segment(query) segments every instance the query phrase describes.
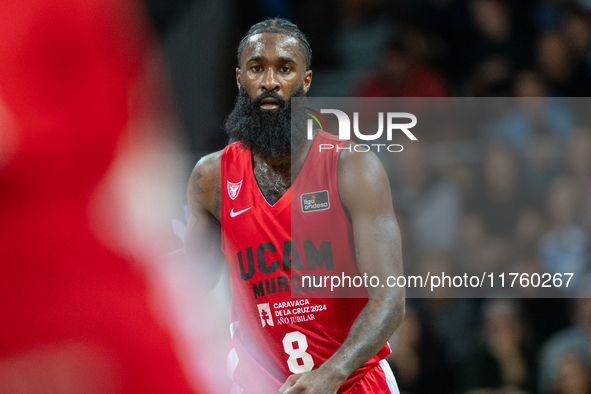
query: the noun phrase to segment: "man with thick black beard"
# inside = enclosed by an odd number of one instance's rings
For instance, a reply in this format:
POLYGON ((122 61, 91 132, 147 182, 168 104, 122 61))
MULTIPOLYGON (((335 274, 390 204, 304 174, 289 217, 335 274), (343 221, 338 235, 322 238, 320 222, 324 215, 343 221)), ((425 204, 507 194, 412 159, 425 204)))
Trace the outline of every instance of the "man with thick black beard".
POLYGON ((216 279, 224 262, 219 253, 221 246, 230 266, 232 296, 231 349, 228 355, 228 372, 233 382, 232 393, 309 393, 324 394, 345 393, 398 393, 396 382, 384 358, 389 354, 388 339, 404 318, 404 292, 386 287, 366 288, 363 298, 336 298, 304 286, 298 272, 306 267, 319 273, 378 276, 385 282, 387 277, 402 275, 400 237, 392 206, 389 183, 382 165, 373 153, 358 153, 351 149, 352 142, 340 140, 323 131, 318 131, 313 140, 307 140, 304 128, 296 127, 291 131, 291 98, 304 96, 311 84, 311 50, 305 37, 295 25, 283 19, 270 19, 253 26, 239 44, 236 77, 239 93, 236 105, 225 124, 229 136, 236 141, 223 150, 204 157, 196 165, 189 181, 188 194, 191 216, 185 238, 185 253, 216 279), (319 152, 319 143, 331 143, 341 149, 329 152, 319 152))
MULTIPOLYGON (((265 91, 255 98, 251 97, 242 86, 239 86, 239 94, 234 109, 225 121, 225 129, 233 140, 242 142, 253 154, 274 157, 289 157, 292 151, 298 151, 306 141, 304 131, 305 124, 299 119, 299 133, 291 133, 291 101, 283 98, 276 91, 265 91), (273 111, 260 109, 262 100, 278 103, 278 108, 273 111)), ((305 97, 303 84, 289 97, 305 97)))

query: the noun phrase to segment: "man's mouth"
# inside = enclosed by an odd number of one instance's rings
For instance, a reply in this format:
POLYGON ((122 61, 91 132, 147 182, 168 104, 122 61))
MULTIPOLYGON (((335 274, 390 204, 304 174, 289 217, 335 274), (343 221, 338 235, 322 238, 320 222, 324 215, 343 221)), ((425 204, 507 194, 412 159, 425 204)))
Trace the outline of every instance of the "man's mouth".
POLYGON ((274 110, 279 108, 280 106, 280 101, 274 98, 266 98, 260 101, 260 108, 264 110, 274 110))

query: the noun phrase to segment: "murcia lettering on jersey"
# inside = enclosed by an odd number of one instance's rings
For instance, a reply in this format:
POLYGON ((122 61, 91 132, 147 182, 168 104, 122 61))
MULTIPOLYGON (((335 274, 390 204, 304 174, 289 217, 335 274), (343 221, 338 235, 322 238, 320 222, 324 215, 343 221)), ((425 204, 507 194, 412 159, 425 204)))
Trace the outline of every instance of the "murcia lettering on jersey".
POLYGON ((326 210, 330 208, 329 194, 328 190, 324 190, 315 192, 307 193, 301 195, 301 208, 303 213, 318 211, 326 210))
POLYGON ((240 192, 243 181, 244 180, 240 180, 240 182, 235 183, 228 181, 227 182, 227 188, 229 196, 232 200, 235 200, 240 192))

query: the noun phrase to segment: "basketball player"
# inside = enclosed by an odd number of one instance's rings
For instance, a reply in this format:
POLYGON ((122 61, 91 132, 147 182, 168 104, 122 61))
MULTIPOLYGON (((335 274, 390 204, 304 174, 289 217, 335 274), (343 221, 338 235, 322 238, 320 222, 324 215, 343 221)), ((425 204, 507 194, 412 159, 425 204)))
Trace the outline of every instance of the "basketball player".
POLYGON ((115 162, 127 162, 147 154, 142 148, 120 149, 131 141, 149 141, 144 127, 133 127, 145 119, 141 115, 161 100, 137 100, 139 93, 154 92, 155 78, 147 72, 147 61, 155 51, 141 3, 133 0, 45 0, 41 1, 0 1, 0 15, 10 15, 0 26, 0 266, 0 394, 44 393, 111 394, 194 394, 208 392, 195 376, 187 379, 175 350, 175 338, 166 329, 167 321, 154 313, 154 305, 164 301, 163 292, 153 291, 145 265, 105 243, 105 236, 118 238, 124 218, 112 215, 120 201, 114 193, 104 192, 108 173, 113 174, 115 162))
POLYGON ((301 279, 294 274, 305 265, 309 269, 372 275, 383 277, 402 274, 399 230, 394 216, 388 179, 380 162, 373 153, 358 153, 345 149, 353 142, 343 141, 321 130, 311 142, 302 132, 291 135, 290 119, 291 97, 305 96, 311 84, 311 50, 305 37, 294 24, 282 19, 270 19, 253 26, 239 44, 236 77, 239 93, 235 107, 224 126, 235 143, 200 160, 192 172, 188 188, 191 216, 185 239, 185 254, 197 261, 206 261, 214 279, 224 261, 211 250, 221 248, 229 262, 232 294, 231 329, 231 348, 228 358, 228 372, 233 381, 232 393, 311 393, 324 394, 345 393, 398 393, 396 382, 384 358, 390 353, 387 341, 402 321, 404 314, 404 293, 386 287, 368 288, 364 298, 322 298, 318 290, 310 297, 292 298, 292 291, 302 289, 301 279), (338 145, 344 150, 318 153, 319 143, 338 145), (318 199, 319 203, 304 211, 304 198, 318 199))

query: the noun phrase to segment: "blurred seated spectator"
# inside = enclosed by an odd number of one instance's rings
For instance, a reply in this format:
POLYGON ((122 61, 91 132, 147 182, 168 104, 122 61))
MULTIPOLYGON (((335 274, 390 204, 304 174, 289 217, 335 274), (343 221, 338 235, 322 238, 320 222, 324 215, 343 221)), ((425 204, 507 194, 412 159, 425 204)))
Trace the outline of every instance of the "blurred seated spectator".
POLYGON ((560 152, 566 144, 575 126, 573 112, 566 99, 545 97, 547 93, 546 83, 541 75, 533 71, 523 71, 516 76, 514 83, 514 94, 521 98, 513 100, 507 102, 510 107, 503 111, 501 115, 486 124, 482 131, 484 138, 490 141, 500 140, 509 144, 525 159, 524 173, 525 183, 529 193, 534 196, 542 196, 551 182, 558 176, 562 169, 560 152))
POLYGON ((513 92, 515 96, 524 98, 507 101, 508 108, 490 122, 484 124, 482 130, 483 136, 486 140, 493 141, 499 140, 509 144, 522 155, 526 157, 535 153, 532 146, 542 140, 551 139, 553 144, 563 147, 570 136, 575 125, 574 117, 571 109, 565 99, 553 98, 547 98, 547 85, 544 79, 539 73, 532 71, 523 71, 516 76, 513 87, 513 92))
MULTIPOLYGON (((561 382, 559 376, 569 372, 564 363, 565 357, 574 352, 581 355, 588 362, 591 356, 591 298, 579 298, 574 300, 574 306, 573 325, 555 334, 545 343, 542 351, 540 369, 539 384, 540 392, 546 393, 565 389, 568 382, 564 381, 561 382)), ((584 289, 578 295, 584 297, 590 297, 589 289, 584 289)))
POLYGON ((462 209, 462 197, 456 186, 442 177, 436 174, 430 161, 429 147, 419 140, 405 146, 404 151, 396 154, 395 158, 392 188, 393 203, 395 207, 407 213, 410 230, 416 246, 422 251, 445 250, 451 249, 455 242, 462 209))
POLYGON ((572 135, 568 143, 564 157, 566 164, 566 173, 571 176, 578 190, 577 213, 576 217, 578 223, 584 226, 587 230, 591 230, 591 131, 583 128, 578 128, 572 135))
POLYGON ((516 226, 513 240, 516 246, 528 249, 532 249, 537 260, 537 255, 535 247, 538 239, 541 235, 545 228, 545 222, 542 213, 536 209, 531 208, 525 210, 519 217, 516 226))
POLYGON ((354 95, 360 97, 446 97, 450 95, 446 80, 441 74, 420 57, 416 56, 416 45, 407 45, 398 37, 389 44, 383 53, 378 70, 361 82, 355 91, 354 95))
POLYGON ((509 236, 499 237, 488 236, 484 230, 484 224, 482 219, 479 215, 472 213, 468 213, 462 220, 458 242, 454 251, 454 262, 458 264, 459 271, 471 275, 481 276, 483 272, 490 272, 504 269, 514 253, 515 240, 509 236))
MULTIPOLYGON (((317 52, 326 52, 334 57, 330 62, 333 67, 314 71, 314 85, 311 92, 318 97, 328 97, 351 96, 356 83, 364 74, 378 63, 382 50, 386 46, 396 27, 395 20, 387 12, 387 2, 383 0, 352 0, 338 1, 330 0, 328 6, 331 10, 328 15, 334 13, 336 21, 328 23, 325 30, 325 20, 318 22, 323 34, 337 38, 329 42, 324 36, 320 43, 328 47, 322 49, 313 43, 315 56, 317 52)), ((311 18, 309 7, 303 13, 300 9, 301 17, 308 19, 311 18)), ((326 58, 326 53, 319 56, 326 58)))
POLYGON ((513 95, 516 97, 544 97, 548 96, 548 89, 547 84, 543 77, 538 72, 531 70, 524 70, 517 74, 513 83, 513 95))
POLYGON ((552 394, 591 394, 591 371, 589 367, 589 359, 578 352, 572 352, 563 356, 560 362, 556 376, 553 377, 554 380, 552 394))
POLYGON ((453 81, 465 74, 468 65, 466 60, 466 37, 471 25, 469 6, 468 2, 464 0, 414 0, 402 2, 408 9, 408 16, 404 15, 405 21, 410 20, 415 26, 428 26, 430 32, 435 32, 437 42, 435 55, 442 64, 445 74, 453 81))
POLYGON ((481 217, 472 213, 464 215, 461 221, 459 229, 458 240, 454 253, 455 260, 459 265, 459 269, 466 271, 469 275, 479 271, 478 263, 481 252, 486 241, 486 235, 484 229, 484 225, 481 217))
POLYGON ((545 79, 549 82, 550 90, 553 95, 563 96, 580 97, 588 96, 591 92, 589 71, 584 64, 578 63, 576 58, 569 48, 566 38, 560 31, 551 31, 545 33, 538 39, 537 46, 537 62, 540 70, 545 79))
POLYGON ((464 393, 536 393, 537 365, 537 352, 535 347, 527 338, 525 334, 525 324, 520 306, 517 300, 499 299, 497 300, 488 300, 484 306, 483 338, 482 343, 475 347, 467 358, 462 373, 463 381, 462 388, 464 393))
POLYGON ((472 339, 476 324, 477 306, 477 300, 473 298, 430 298, 420 300, 418 307, 425 321, 429 322, 429 327, 435 335, 438 341, 442 344, 445 358, 452 367, 456 369, 468 352, 470 348, 470 340, 472 339))
POLYGON ((401 393, 406 394, 452 393, 452 385, 449 367, 443 357, 441 345, 433 335, 416 310, 412 307, 407 307, 405 320, 390 341, 392 352, 387 359, 394 373, 401 393))
POLYGON ((539 240, 538 249, 542 266, 551 274, 560 273, 573 273, 574 275, 569 286, 565 291, 570 291, 575 288, 578 279, 589 267, 589 248, 591 244, 591 235, 582 227, 575 223, 577 192, 576 185, 572 179, 561 177, 553 182, 547 194, 546 211, 550 228, 539 240))
POLYGON ((589 64, 589 55, 591 40, 591 26, 590 19, 588 14, 577 10, 572 10, 564 17, 563 27, 562 29, 568 45, 576 60, 585 63, 589 64))
POLYGON ((508 96, 510 92, 510 82, 515 73, 528 66, 530 49, 528 44, 522 32, 512 25, 510 7, 502 0, 473 0, 472 5, 472 17, 475 33, 472 37, 470 63, 471 63, 473 91, 475 96, 508 96))
POLYGON ((468 202, 468 212, 473 213, 482 218, 485 232, 488 236, 499 237, 509 237, 514 234, 519 217, 527 209, 534 205, 529 197, 520 186, 520 163, 514 150, 507 145, 499 143, 486 145, 483 153, 482 166, 482 185, 473 194, 468 202))
MULTIPOLYGON (((557 135, 548 130, 540 126, 531 137, 531 141, 525 152, 525 181, 528 192, 539 199, 546 193, 550 185, 562 172, 560 156, 559 152, 563 149, 565 141, 565 135, 557 135)), ((551 112, 554 108, 550 105, 542 109, 551 112)), ((571 132, 569 130, 564 133, 567 135, 571 132)))
POLYGON ((376 64, 381 50, 387 43, 394 28, 393 21, 385 11, 386 0, 344 0, 332 3, 337 11, 338 25, 336 33, 339 38, 334 44, 341 69, 361 71, 376 64))

